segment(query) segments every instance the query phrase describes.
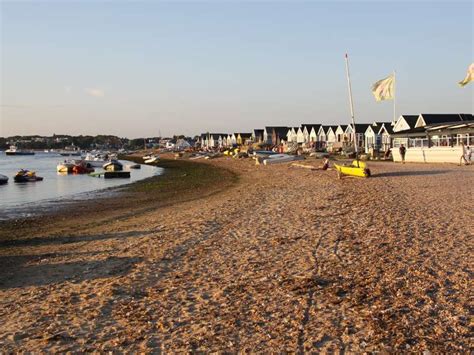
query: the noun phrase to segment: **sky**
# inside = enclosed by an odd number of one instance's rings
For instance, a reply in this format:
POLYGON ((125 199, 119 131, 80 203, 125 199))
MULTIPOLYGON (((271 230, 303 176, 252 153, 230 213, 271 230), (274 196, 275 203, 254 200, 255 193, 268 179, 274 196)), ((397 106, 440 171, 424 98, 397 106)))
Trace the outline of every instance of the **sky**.
POLYGON ((0 67, 0 136, 39 134, 112 134, 128 138, 159 135, 242 132, 266 126, 298 126, 304 123, 349 124, 350 116, 344 54, 349 55, 356 122, 389 121, 393 118, 393 101, 376 102, 371 92, 372 84, 396 71, 396 114, 447 113, 473 113, 473 83, 461 89, 456 83, 465 77, 468 66, 473 62, 473 5, 471 1, 396 1, 304 1, 221 1, 193 2, 117 1, 0 1, 1 58, 0 67))

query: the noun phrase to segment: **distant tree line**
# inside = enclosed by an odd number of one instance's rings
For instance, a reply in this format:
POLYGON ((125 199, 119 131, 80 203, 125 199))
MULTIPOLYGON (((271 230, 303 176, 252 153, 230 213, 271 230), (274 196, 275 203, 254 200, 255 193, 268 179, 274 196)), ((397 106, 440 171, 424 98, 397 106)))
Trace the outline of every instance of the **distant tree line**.
POLYGON ((112 135, 99 135, 95 136, 85 135, 74 136, 66 135, 58 135, 54 134, 53 136, 41 136, 37 135, 27 136, 20 136, 0 137, 0 150, 5 150, 11 145, 15 145, 20 148, 27 149, 41 150, 50 149, 63 149, 67 147, 74 146, 82 150, 103 149, 123 149, 132 150, 143 149, 145 144, 150 145, 159 143, 160 137, 130 139, 117 137, 112 135))

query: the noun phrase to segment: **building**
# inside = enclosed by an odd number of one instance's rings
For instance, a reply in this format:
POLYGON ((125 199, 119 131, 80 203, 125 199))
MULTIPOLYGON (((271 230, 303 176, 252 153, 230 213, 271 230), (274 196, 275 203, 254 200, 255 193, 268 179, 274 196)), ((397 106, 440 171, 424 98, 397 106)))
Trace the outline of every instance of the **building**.
POLYGON ((263 142, 264 140, 263 136, 264 134, 264 130, 262 129, 254 129, 252 135, 252 141, 259 144, 263 142))
POLYGON ((434 162, 459 163, 463 150, 462 145, 474 145, 474 122, 472 114, 421 114, 415 119, 408 122, 404 116, 400 116, 394 127, 393 140, 393 147, 392 154, 395 161, 401 161, 401 157, 398 149, 402 143, 406 148, 405 160, 408 162, 434 162))
POLYGON ((288 127, 284 126, 267 126, 264 130, 264 140, 265 144, 278 145, 287 141, 288 127))

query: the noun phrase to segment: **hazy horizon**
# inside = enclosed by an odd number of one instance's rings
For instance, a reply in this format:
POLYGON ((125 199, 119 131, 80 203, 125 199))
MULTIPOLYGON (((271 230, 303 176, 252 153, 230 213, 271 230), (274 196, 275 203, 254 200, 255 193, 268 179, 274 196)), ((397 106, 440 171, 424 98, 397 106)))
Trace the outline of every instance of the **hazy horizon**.
POLYGON ((346 124, 350 121, 344 54, 349 52, 356 122, 391 121, 393 114, 392 101, 376 103, 370 91, 371 84, 397 70, 397 115, 427 113, 473 113, 473 83, 462 89, 456 83, 464 78, 469 64, 473 62, 473 6, 471 2, 295 2, 156 3, 148 2, 5 2, 1 2, 1 87, 0 136, 69 134, 84 135, 110 134, 130 138, 180 134, 192 136, 205 132, 245 132, 271 125, 298 126, 303 123, 346 124))

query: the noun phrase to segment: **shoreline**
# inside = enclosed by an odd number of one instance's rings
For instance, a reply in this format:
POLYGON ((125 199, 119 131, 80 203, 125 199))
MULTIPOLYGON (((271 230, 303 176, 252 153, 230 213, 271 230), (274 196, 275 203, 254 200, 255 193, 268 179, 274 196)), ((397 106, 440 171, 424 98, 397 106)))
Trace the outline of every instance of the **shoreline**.
MULTIPOLYGON (((195 195, 195 191, 191 191, 182 186, 189 182, 189 177, 179 175, 197 171, 199 179, 202 179, 202 168, 213 170, 215 174, 213 179, 205 182, 206 186, 199 185, 200 193, 218 192, 236 182, 237 176, 227 171, 203 163, 172 159, 171 155, 165 154, 165 158, 160 160, 159 164, 148 164, 164 169, 162 174, 150 177, 137 181, 118 186, 110 187, 90 192, 93 196, 89 198, 76 200, 68 197, 63 200, 50 201, 54 206, 44 206, 39 213, 32 216, 0 220, 0 241, 12 237, 18 237, 25 233, 31 232, 41 226, 42 230, 48 228, 52 224, 78 218, 84 219, 87 215, 97 212, 101 215, 116 215, 118 210, 119 214, 132 215, 151 208, 156 208, 200 197, 195 195), (180 188, 183 196, 177 196, 174 201, 168 202, 164 201, 174 189, 173 185, 180 188), (121 206, 121 202, 125 201, 132 198, 138 204, 144 205, 132 208, 121 206), (222 186, 218 186, 217 190, 211 186, 213 182, 217 182, 222 177, 228 178, 231 183, 227 184, 220 182, 222 186), (166 188, 160 191, 152 190, 162 188, 166 184, 166 188), (223 170, 218 172, 215 170, 223 170), (189 197, 185 197, 186 193, 189 197), (116 211, 109 210, 116 209, 116 211)), ((146 165, 140 157, 130 155, 122 158, 129 161, 146 165)))

